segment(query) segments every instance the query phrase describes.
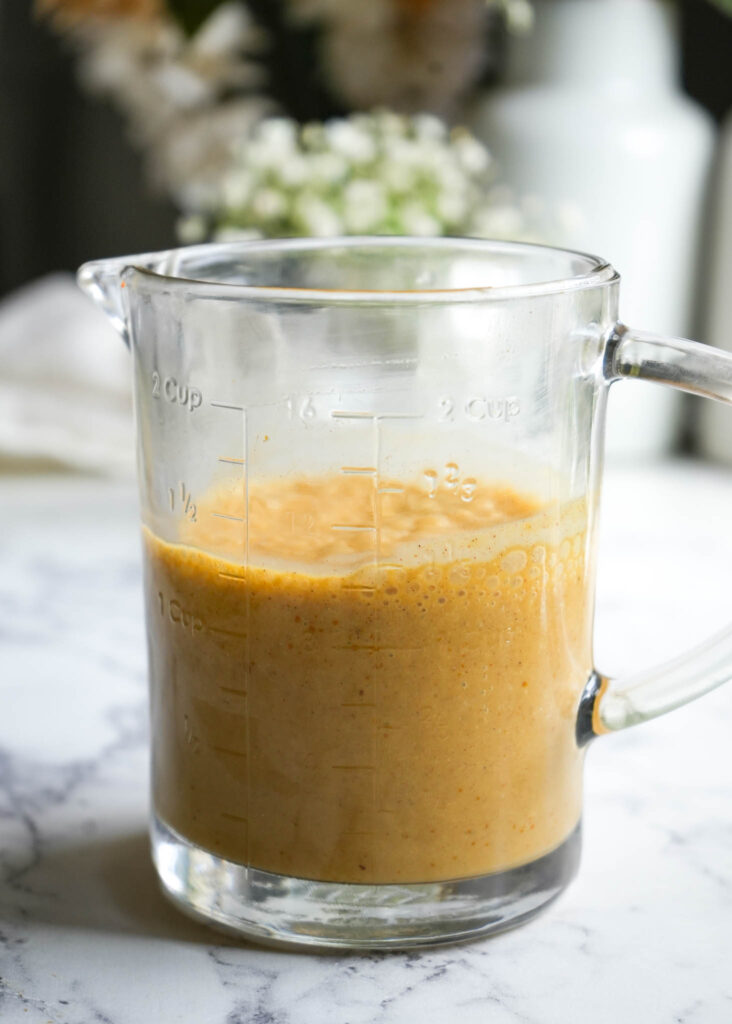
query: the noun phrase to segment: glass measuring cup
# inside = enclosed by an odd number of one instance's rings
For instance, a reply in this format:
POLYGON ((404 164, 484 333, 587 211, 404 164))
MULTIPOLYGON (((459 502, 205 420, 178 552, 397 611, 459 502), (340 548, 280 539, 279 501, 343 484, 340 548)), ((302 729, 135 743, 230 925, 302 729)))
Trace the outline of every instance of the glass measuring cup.
POLYGON ((329 947, 395 948, 457 941, 501 930, 530 917, 568 885, 579 858, 583 754, 592 737, 662 714, 732 677, 732 638, 728 632, 674 662, 630 679, 608 680, 593 668, 591 647, 596 525, 606 396, 611 382, 637 377, 732 401, 732 357, 695 344, 631 331, 618 321, 618 275, 600 258, 535 246, 477 241, 370 238, 210 245, 86 264, 79 283, 108 313, 133 350, 151 688, 153 856, 165 892, 185 911, 263 942, 329 947))

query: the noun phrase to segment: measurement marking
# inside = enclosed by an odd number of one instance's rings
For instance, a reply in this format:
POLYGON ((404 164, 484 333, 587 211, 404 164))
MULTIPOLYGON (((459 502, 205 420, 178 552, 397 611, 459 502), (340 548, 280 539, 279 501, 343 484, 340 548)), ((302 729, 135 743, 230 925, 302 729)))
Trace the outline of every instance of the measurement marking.
POLYGON ((376 808, 377 812, 380 813, 393 814, 397 813, 397 809, 383 808, 376 808))
POLYGON ((211 632, 233 637, 245 639, 247 634, 236 631, 229 630, 219 627, 213 627, 208 627, 211 632))
POLYGON ((243 458, 225 457, 218 457, 218 461, 223 463, 239 465, 245 465, 245 461, 243 458))
POLYGON ((216 512, 212 512, 211 515, 215 517, 220 518, 231 521, 243 523, 246 522, 246 518, 216 512))
POLYGON ((367 420, 376 420, 380 421, 389 420, 420 420, 424 419, 424 414, 377 414, 373 412, 367 411, 332 410, 330 414, 332 418, 354 419, 367 420))
POLYGON ((375 467, 370 467, 342 466, 340 472, 345 475, 355 475, 376 476, 377 471, 375 467))
POLYGON ((332 645, 331 650, 341 650, 356 651, 361 650, 374 651, 383 650, 379 646, 372 644, 346 644, 342 645, 332 645))
POLYGON ((367 585, 353 584, 342 584, 341 589, 366 592, 371 593, 375 592, 375 587, 367 585))
POLYGON ((392 652, 412 652, 423 651, 425 647, 385 646, 376 643, 372 644, 355 644, 331 645, 330 650, 367 651, 387 653, 392 652))
POLYGON ((218 575, 222 578, 228 579, 240 582, 246 582, 246 577, 242 575, 230 573, 219 571, 218 575))
POLYGON ((376 705, 372 703, 342 703, 340 706, 343 708, 375 708, 376 705))
POLYGON ((329 361, 324 364, 312 364, 308 369, 315 370, 322 370, 345 369, 352 370, 359 367, 372 367, 375 365, 381 366, 388 365, 413 367, 417 365, 417 359, 413 357, 406 358, 380 358, 377 360, 353 360, 346 362, 329 361))
POLYGON ((330 414, 332 418, 355 419, 362 420, 373 420, 377 418, 374 412, 361 411, 333 410, 330 414))
POLYGON ((220 816, 224 818, 248 824, 248 819, 243 816, 225 812, 220 812, 220 816))
POLYGON ((247 696, 247 691, 242 689, 230 687, 223 686, 219 686, 220 692, 228 693, 239 696, 247 696))
POLYGON ((244 406, 240 405, 224 403, 213 401, 209 402, 213 407, 232 410, 237 411, 244 411, 244 406))
POLYGON ((376 566, 377 569, 391 571, 398 571, 402 572, 405 571, 405 566, 395 563, 381 563, 376 566))
POLYGON ((372 532, 376 530, 375 525, 361 524, 332 524, 331 529, 340 531, 361 532, 372 532))
POLYGON ((405 493, 405 489, 400 487, 382 487, 378 489, 377 493, 382 494, 398 494, 405 493))
POLYGON ((183 514, 193 523, 197 523, 197 506, 192 500, 191 495, 184 482, 180 482, 178 489, 171 487, 168 490, 170 507, 171 511, 175 511, 178 504, 182 505, 183 514))
POLYGON ((375 766, 369 765, 364 766, 362 765, 335 765, 330 767, 334 770, 361 771, 371 771, 375 770, 375 766))
POLYGON ((246 757, 247 755, 245 751, 238 751, 233 749, 217 746, 213 746, 212 749, 217 752, 237 757, 246 757))
POLYGON ((344 836, 361 837, 372 837, 377 833, 366 831, 345 831, 340 834, 344 836))

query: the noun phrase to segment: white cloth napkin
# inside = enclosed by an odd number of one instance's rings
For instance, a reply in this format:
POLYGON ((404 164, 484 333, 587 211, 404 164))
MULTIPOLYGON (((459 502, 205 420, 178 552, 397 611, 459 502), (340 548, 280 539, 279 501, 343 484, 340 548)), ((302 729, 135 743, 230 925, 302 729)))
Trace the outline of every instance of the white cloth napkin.
POLYGON ((134 436, 132 416, 130 355, 123 342, 102 313, 78 289, 72 275, 59 273, 46 276, 16 291, 0 302, 0 463, 5 469, 35 468, 47 463, 115 476, 134 474, 134 436))

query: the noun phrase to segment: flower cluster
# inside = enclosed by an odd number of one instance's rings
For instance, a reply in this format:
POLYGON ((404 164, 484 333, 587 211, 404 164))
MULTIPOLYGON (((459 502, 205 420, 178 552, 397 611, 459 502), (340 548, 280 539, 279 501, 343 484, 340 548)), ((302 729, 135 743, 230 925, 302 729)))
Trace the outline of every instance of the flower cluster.
POLYGON ((182 241, 196 241, 212 233, 217 237, 337 236, 346 234, 451 235, 474 235, 517 238, 531 235, 526 215, 505 190, 493 184, 494 168, 490 152, 464 128, 450 131, 440 119, 427 114, 408 117, 384 111, 300 126, 286 118, 264 119, 234 150, 229 170, 205 197, 199 193, 189 215, 179 224, 182 241))
POLYGON ((501 11, 509 25, 518 25, 530 9, 529 0, 371 0, 367 3, 350 3, 339 0, 283 0, 267 9, 249 0, 66 0, 35 0, 35 9, 69 39, 79 52, 80 77, 89 90, 110 97, 125 115, 132 137, 146 153, 152 176, 178 205, 192 205, 181 193, 192 193, 201 185, 216 180, 226 166, 230 139, 246 136, 254 123, 274 112, 321 119, 342 108, 354 110, 386 106, 404 112, 427 109, 451 117, 489 64, 495 41, 489 27, 501 11), (280 57, 283 40, 286 53, 299 54, 300 74, 288 72, 280 57), (302 63, 312 44, 317 67, 311 80, 303 81, 302 63), (305 102, 316 108, 303 112, 300 93, 318 81, 322 89, 305 102))
POLYGON ((228 162, 231 137, 246 135, 253 125, 276 106, 261 90, 262 74, 257 58, 266 39, 244 4, 231 0, 219 4, 193 35, 188 36, 162 0, 39 0, 39 10, 52 18, 80 53, 79 74, 88 90, 110 97, 126 116, 132 137, 146 153, 153 179, 178 203, 182 193, 201 182, 216 180, 228 162))
POLYGON ((370 0, 361 3, 344 0, 285 0, 291 23, 315 26, 319 31, 317 54, 324 79, 350 110, 367 110, 384 106, 405 113, 429 110, 448 119, 455 116, 484 73, 496 70, 500 62, 500 36, 496 30, 501 18, 511 32, 520 33, 530 29, 534 17, 530 0, 370 0))
POLYGON ((292 19, 321 29, 317 51, 319 63, 331 88, 353 111, 385 106, 403 112, 414 112, 427 109, 443 116, 451 116, 494 58, 489 28, 494 10, 499 6, 496 0, 371 0, 367 2, 344 2, 340 0, 287 0, 292 19))

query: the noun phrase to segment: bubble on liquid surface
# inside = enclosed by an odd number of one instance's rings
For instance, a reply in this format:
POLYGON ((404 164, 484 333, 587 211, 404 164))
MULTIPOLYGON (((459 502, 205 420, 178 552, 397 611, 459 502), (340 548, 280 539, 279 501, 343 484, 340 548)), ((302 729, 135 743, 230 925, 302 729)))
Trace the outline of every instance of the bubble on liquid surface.
POLYGON ((450 569, 449 576, 450 581, 454 583, 465 583, 470 577, 470 567, 464 564, 455 566, 450 569))
POLYGON ((525 567, 527 563, 527 555, 525 551, 521 549, 514 549, 506 554, 501 561, 501 569, 505 572, 511 574, 521 572, 525 567))

